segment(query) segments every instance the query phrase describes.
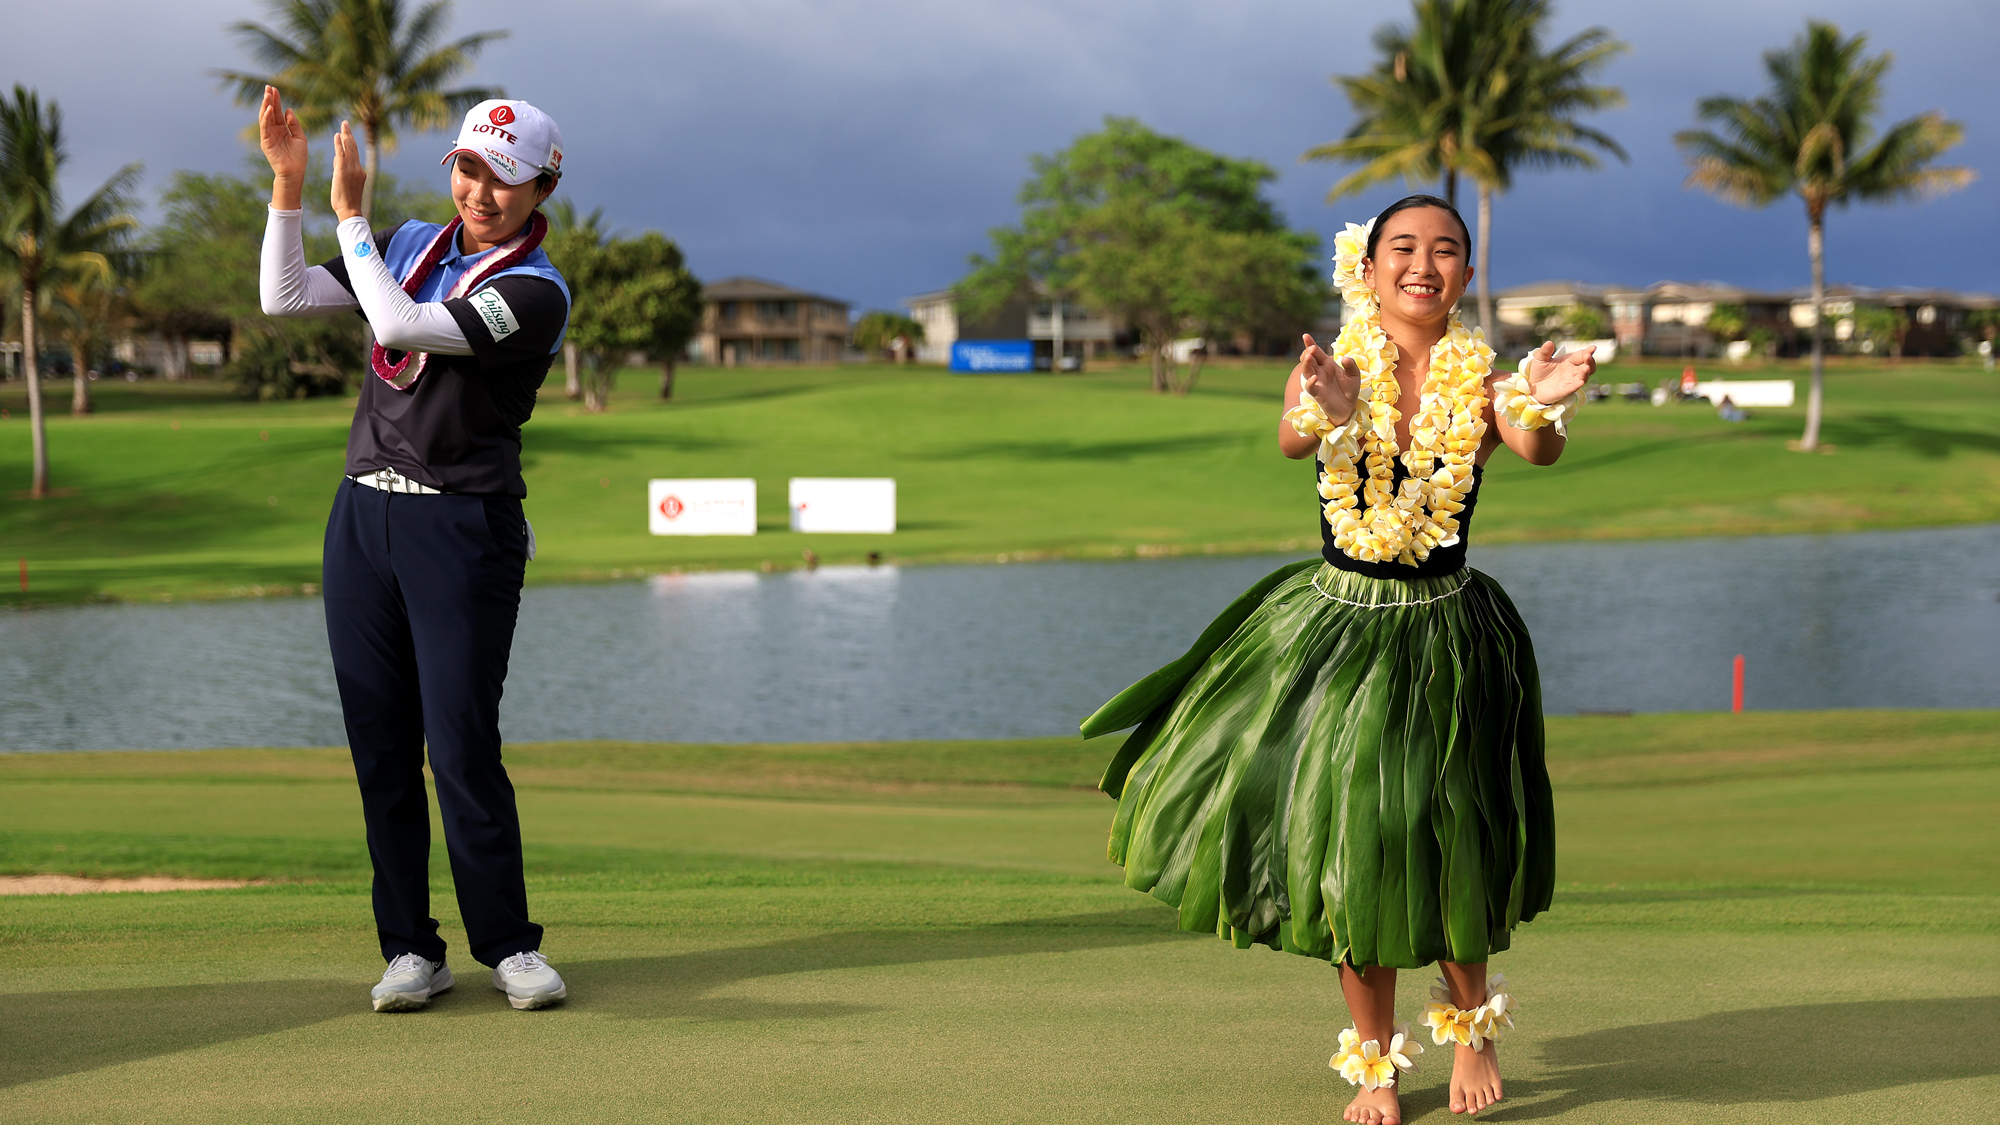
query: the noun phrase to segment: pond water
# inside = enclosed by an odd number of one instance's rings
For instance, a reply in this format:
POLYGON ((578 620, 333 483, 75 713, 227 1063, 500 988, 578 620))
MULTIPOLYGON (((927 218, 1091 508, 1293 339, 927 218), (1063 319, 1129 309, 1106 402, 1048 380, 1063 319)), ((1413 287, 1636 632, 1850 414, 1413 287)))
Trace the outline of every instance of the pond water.
MULTIPOLYGON (((524 601, 502 719, 509 740, 805 741, 1063 735, 1117 690, 1178 655, 1229 600, 1285 557, 1203 557, 1141 561, 705 574, 636 584, 529 588, 524 601)), ((2000 525, 1896 533, 1474 547, 1471 562, 1506 585, 1534 633, 1549 713, 1727 709, 1732 657, 1746 655, 1749 709, 2000 706, 2000 525)), ((344 739, 317 599, 94 606, 0 613, 0 749, 21 750, 343 744, 344 739)))

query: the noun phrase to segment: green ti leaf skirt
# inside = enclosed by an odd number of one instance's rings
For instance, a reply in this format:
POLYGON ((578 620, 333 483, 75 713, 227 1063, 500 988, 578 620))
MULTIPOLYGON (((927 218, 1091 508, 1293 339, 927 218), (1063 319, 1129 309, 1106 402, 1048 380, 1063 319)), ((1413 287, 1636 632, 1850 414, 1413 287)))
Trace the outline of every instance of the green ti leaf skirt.
POLYGON ((1357 966, 1416 968, 1440 960, 1472 964, 1508 947, 1512 928, 1548 907, 1553 887, 1553 820, 1537 671, 1529 637, 1516 610, 1497 582, 1469 568, 1447 577, 1409 580, 1368 578, 1311 559, 1276 570, 1230 605, 1183 657, 1122 692, 1081 725, 1086 738, 1136 725, 1099 783, 1118 803, 1108 849, 1130 885, 1179 908, 1180 927, 1357 966))

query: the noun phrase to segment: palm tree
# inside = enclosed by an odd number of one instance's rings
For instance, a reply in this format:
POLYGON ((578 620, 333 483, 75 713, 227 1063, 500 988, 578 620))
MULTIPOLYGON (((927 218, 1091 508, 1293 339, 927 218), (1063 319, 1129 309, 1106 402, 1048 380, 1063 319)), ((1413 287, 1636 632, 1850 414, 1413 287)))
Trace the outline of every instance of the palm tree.
POLYGON ((1603 27, 1588 28, 1546 52, 1540 48, 1540 31, 1552 14, 1548 0, 1490 0, 1489 8, 1489 68, 1476 88, 1479 94, 1468 116, 1463 163, 1478 187, 1478 239, 1476 279, 1480 324, 1491 331, 1495 325, 1488 268, 1492 243, 1492 197, 1511 188, 1516 167, 1598 170, 1602 164, 1593 148, 1629 161, 1624 149, 1608 134, 1577 122, 1577 115, 1620 107, 1626 101, 1620 88, 1593 84, 1591 76, 1628 47, 1603 27))
POLYGON ((1465 100, 1461 89, 1468 69, 1467 56, 1476 50, 1479 28, 1468 23, 1466 0, 1415 0, 1415 28, 1392 24, 1379 28, 1372 39, 1379 59, 1367 75, 1334 77, 1345 92, 1355 113, 1355 121, 1342 140, 1314 147, 1303 154, 1303 160, 1357 163, 1362 166, 1335 184, 1326 197, 1331 202, 1397 176, 1412 183, 1442 177, 1442 195, 1455 205, 1465 100))
POLYGON ((485 43, 508 36, 506 31, 480 32, 439 46, 450 16, 451 0, 429 0, 410 14, 402 0, 267 0, 278 30, 245 20, 230 25, 251 55, 273 72, 267 75, 215 70, 242 106, 258 105, 268 84, 278 89, 307 129, 319 129, 344 116, 359 125, 364 136, 366 180, 361 208, 370 217, 381 149, 394 150, 400 125, 420 130, 447 128, 473 104, 502 95, 499 88, 442 88, 470 67, 485 43))
MULTIPOLYGON (((551 226, 543 245, 544 251, 559 270, 565 270, 565 281, 571 283, 573 304, 577 295, 576 284, 581 275, 587 272, 588 266, 584 259, 602 249, 613 235, 605 228, 603 207, 599 207, 580 219, 572 199, 564 198, 548 202, 543 208, 551 226)), ((566 338, 563 347, 566 375, 565 396, 572 401, 581 400, 584 394, 579 367, 580 358, 576 343, 566 338)))
POLYGON ((0 98, 0 263, 14 273, 20 292, 22 363, 29 400, 33 455, 31 498, 47 496, 49 471, 45 423, 39 385, 37 322, 43 287, 94 274, 109 275, 110 255, 118 253, 138 223, 128 212, 129 196, 140 174, 139 164, 126 165, 65 218, 62 211, 58 174, 68 158, 63 142, 60 109, 52 101, 45 110, 37 94, 17 84, 10 98, 0 98))
POLYGON ((1470 176, 1480 188, 1477 284, 1481 325, 1494 324, 1488 280, 1492 193, 1509 190, 1516 167, 1599 167, 1593 147, 1627 158, 1613 138, 1574 120, 1580 113, 1620 106, 1624 96, 1617 88, 1591 84, 1590 75, 1627 48, 1602 27, 1585 30, 1547 53, 1540 48, 1540 32, 1552 15, 1549 0, 1415 0, 1415 26, 1386 25, 1374 35, 1379 59, 1368 75, 1337 77, 1355 109, 1356 122, 1343 140, 1307 151, 1304 159, 1344 161, 1363 165, 1329 191, 1329 202, 1398 175, 1413 182, 1442 176, 1442 195, 1455 206, 1459 176, 1470 176))
POLYGON ((93 410, 88 378, 90 361, 105 333, 120 312, 123 300, 113 271, 83 271, 51 287, 53 317, 71 351, 73 372, 72 415, 88 414, 93 410))
POLYGON ((1755 100, 1717 94, 1697 102, 1697 118, 1718 127, 1714 130, 1685 130, 1674 136, 1692 169, 1686 182, 1739 205, 1764 207, 1787 193, 1797 193, 1806 206, 1813 306, 1811 380, 1806 427, 1798 448, 1811 452, 1819 443, 1823 402, 1824 350, 1824 219, 1829 206, 1917 199, 1961 188, 1974 178, 1967 168, 1932 166, 1932 162, 1962 139, 1962 126, 1935 111, 1898 121, 1878 137, 1872 120, 1880 109, 1884 75, 1893 61, 1889 53, 1864 58, 1865 33, 1844 39, 1836 25, 1808 20, 1806 31, 1789 48, 1765 53, 1764 64, 1771 85, 1755 100))

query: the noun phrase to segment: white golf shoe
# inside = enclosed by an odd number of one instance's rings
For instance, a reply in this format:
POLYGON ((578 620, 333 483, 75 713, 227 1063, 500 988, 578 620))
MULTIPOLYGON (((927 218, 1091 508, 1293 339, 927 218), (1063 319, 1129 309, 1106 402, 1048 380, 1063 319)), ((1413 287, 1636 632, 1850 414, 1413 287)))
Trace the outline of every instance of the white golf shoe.
POLYGON ((455 983, 451 971, 443 961, 431 962, 417 954, 409 953, 397 957, 388 964, 381 981, 370 991, 374 1010, 381 1012, 417 1010, 426 1006, 432 996, 450 989, 455 983))
POLYGON ((494 968, 492 978, 495 989, 504 992, 513 1008, 521 1010, 536 1009, 552 1005, 566 998, 566 988, 560 975, 547 962, 537 950, 510 955, 494 968))

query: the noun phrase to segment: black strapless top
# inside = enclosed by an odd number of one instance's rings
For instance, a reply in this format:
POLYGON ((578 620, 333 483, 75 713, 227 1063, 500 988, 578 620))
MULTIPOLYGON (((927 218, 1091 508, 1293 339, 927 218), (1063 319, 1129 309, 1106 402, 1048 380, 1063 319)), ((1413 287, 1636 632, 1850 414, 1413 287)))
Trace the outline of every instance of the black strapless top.
MULTIPOLYGON (((1334 546, 1334 534, 1325 517, 1324 504, 1317 491, 1318 473, 1314 478, 1314 499, 1319 504, 1323 544, 1322 555, 1327 562, 1339 569, 1375 578, 1406 579, 1440 577, 1454 574, 1465 566, 1471 523, 1483 478, 1483 466, 1474 466, 1472 486, 1464 498, 1464 510, 1458 513, 1459 539, 1453 546, 1433 549, 1427 558, 1414 567, 1398 562, 1365 562, 1353 558, 1334 546)), ((1409 474, 1399 458, 1394 464, 1393 488, 1399 489, 1409 474)), ((1358 471, 1365 473, 1365 468, 1357 466, 1358 471)))

